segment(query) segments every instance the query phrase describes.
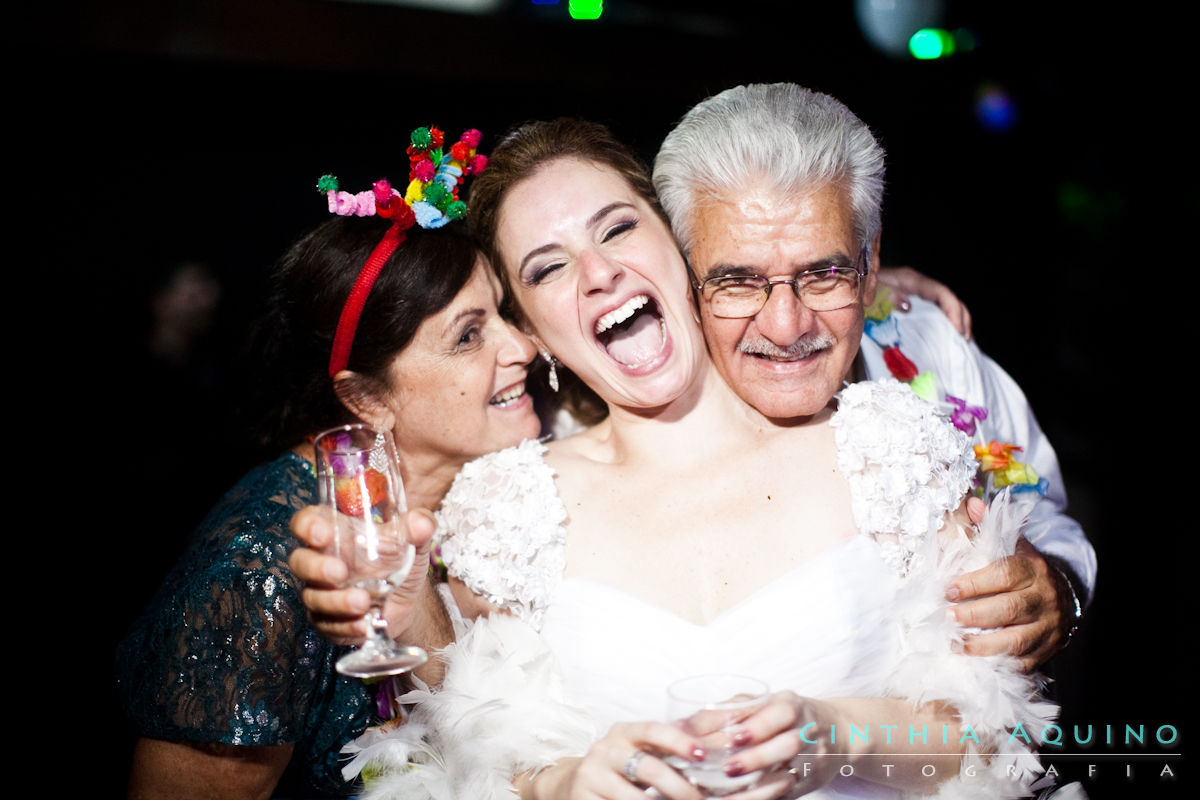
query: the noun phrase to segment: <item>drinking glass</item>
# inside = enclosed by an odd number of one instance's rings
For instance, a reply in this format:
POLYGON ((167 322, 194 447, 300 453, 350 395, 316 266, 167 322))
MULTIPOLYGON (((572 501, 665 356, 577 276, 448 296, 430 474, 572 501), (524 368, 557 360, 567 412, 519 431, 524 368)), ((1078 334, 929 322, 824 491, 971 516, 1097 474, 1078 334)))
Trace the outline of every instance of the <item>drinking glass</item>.
POLYGON ((348 566, 348 576, 341 586, 367 589, 372 603, 366 615, 368 634, 363 644, 337 660, 336 669, 344 675, 365 678, 408 672, 426 662, 427 654, 419 647, 399 646, 387 636, 383 608, 388 595, 405 581, 413 565, 416 550, 408 540, 405 518, 406 505, 396 449, 390 432, 364 424, 345 425, 323 432, 314 440, 319 501, 331 508, 335 536, 324 552, 337 556, 348 566))
POLYGON ((761 770, 730 778, 722 769, 729 756, 741 748, 734 745, 731 738, 733 729, 767 702, 769 689, 765 683, 755 678, 732 674, 712 674, 689 677, 673 682, 667 689, 668 720, 696 739, 707 752, 704 762, 696 762, 672 756, 665 760, 708 796, 722 796, 750 787, 761 776, 761 770))

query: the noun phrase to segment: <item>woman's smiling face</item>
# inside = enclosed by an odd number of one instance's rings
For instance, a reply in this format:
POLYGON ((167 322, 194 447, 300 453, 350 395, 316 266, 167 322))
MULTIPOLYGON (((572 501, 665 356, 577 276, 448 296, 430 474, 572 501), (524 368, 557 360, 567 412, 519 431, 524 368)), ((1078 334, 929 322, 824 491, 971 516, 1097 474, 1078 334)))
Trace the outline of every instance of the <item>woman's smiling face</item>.
POLYGON ((515 298, 531 326, 546 347, 605 400, 618 405, 645 408, 659 407, 679 397, 692 383, 707 355, 692 309, 686 267, 667 226, 641 195, 612 169, 569 157, 552 161, 509 189, 498 214, 497 245, 515 298))
POLYGON ((411 343, 391 362, 387 403, 395 418, 394 435, 403 455, 427 465, 430 458, 460 464, 481 455, 539 436, 540 424, 525 388, 528 366, 537 352, 529 339, 499 314, 500 286, 481 256, 470 280, 447 307, 425 319, 411 343))

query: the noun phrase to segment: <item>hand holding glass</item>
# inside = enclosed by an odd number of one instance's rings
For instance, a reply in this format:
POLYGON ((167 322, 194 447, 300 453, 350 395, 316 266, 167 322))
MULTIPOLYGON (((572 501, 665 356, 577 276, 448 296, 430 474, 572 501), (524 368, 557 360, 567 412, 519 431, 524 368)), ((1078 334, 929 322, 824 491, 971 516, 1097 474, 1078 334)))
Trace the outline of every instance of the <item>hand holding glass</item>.
POLYGON ((765 683, 750 677, 728 674, 692 676, 675 682, 668 687, 668 720, 681 728, 698 741, 707 752, 704 762, 693 762, 670 756, 665 760, 708 796, 722 796, 751 787, 760 777, 760 771, 732 777, 725 774, 724 764, 739 748, 732 743, 732 731, 745 719, 766 704, 769 690, 765 683))
POLYGON ((405 499, 396 450, 390 432, 359 423, 325 431, 314 440, 320 503, 331 507, 335 537, 324 551, 341 559, 347 566, 348 576, 341 586, 367 589, 372 603, 366 616, 368 633, 363 645, 342 657, 335 666, 341 674, 363 678, 408 672, 428 660, 422 648, 399 646, 387 636, 383 608, 388 595, 405 581, 413 565, 415 550, 407 536, 405 499))

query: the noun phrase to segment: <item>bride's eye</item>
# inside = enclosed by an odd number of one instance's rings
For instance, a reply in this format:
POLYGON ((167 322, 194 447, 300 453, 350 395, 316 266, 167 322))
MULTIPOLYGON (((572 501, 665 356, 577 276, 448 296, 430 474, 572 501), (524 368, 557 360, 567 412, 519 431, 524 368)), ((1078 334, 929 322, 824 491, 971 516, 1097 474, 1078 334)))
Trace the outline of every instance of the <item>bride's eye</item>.
POLYGON ((637 226, 637 220, 633 218, 622 220, 606 230, 602 237, 602 241, 607 242, 631 230, 637 226))
POLYGON ((524 282, 528 286, 535 286, 543 282, 555 272, 564 266, 564 262, 554 262, 535 268, 529 272, 524 282))

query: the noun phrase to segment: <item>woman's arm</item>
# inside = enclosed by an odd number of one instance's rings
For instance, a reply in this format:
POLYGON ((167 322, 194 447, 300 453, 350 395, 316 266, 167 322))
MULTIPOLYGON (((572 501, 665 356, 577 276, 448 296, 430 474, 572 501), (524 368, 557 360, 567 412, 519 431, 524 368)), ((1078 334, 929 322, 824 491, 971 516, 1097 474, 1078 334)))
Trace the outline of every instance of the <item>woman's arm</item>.
POLYGON ((254 747, 212 743, 171 742, 141 737, 135 746, 127 794, 128 800, 237 800, 265 799, 270 798, 291 757, 293 744, 254 747))
POLYGON ((956 330, 965 338, 971 339, 971 315, 965 304, 949 287, 909 267, 887 267, 879 269, 878 276, 879 282, 892 290, 898 306, 904 311, 908 310, 908 296, 915 295, 937 305, 946 316, 956 330))

